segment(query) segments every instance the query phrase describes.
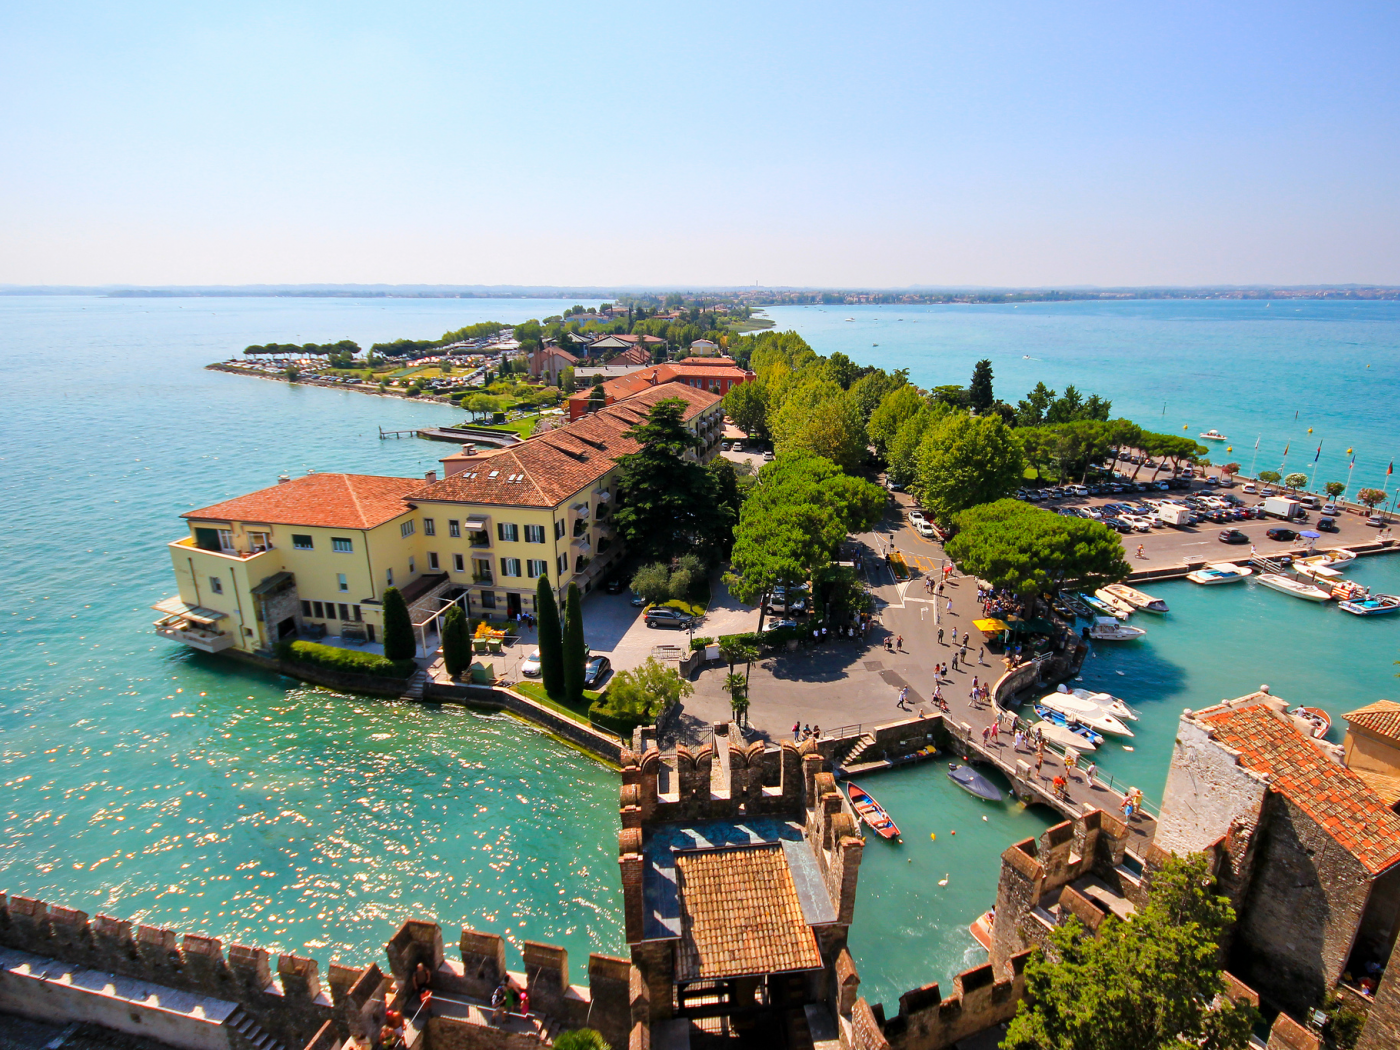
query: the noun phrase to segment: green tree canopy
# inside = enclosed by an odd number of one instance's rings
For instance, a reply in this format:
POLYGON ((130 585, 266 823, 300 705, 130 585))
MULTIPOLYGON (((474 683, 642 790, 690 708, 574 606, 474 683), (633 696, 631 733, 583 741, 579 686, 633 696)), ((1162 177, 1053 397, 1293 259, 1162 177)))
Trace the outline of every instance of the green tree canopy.
POLYGON ((536 608, 538 647, 540 652, 542 684, 549 696, 562 699, 564 693, 562 634, 558 606, 547 574, 541 574, 537 581, 536 608))
POLYGON ((894 439, 901 425, 908 419, 918 414, 928 403, 916 387, 906 384, 889 393, 870 415, 866 428, 871 443, 882 458, 888 459, 888 446, 894 439))
POLYGON ((977 413, 984 414, 996 403, 993 391, 993 371, 990 359, 982 359, 976 363, 968 390, 970 405, 977 413))
POLYGON ((1279 472, 1271 470, 1265 470, 1258 473, 1259 480, 1268 484, 1276 484, 1282 480, 1282 476, 1279 472))
POLYGON ((1009 498, 959 512, 953 519, 957 532, 944 549, 962 571, 1027 597, 1054 593, 1069 582, 1086 589, 1125 579, 1130 571, 1118 535, 1100 522, 1062 516, 1009 498))
POLYGON ((1297 489, 1307 484, 1308 478, 1307 474, 1300 472, 1293 472, 1284 477, 1284 484, 1291 489, 1297 489))
POLYGON ((586 652, 581 605, 581 595, 577 584, 570 582, 567 593, 562 635, 563 690, 565 701, 572 705, 580 705, 583 699, 586 652))
POLYGON ((441 643, 443 654, 444 668, 452 678, 458 678, 471 664, 472 653, 466 618, 460 605, 454 603, 442 618, 441 643))
MULTIPOLYGON (((1363 488, 1357 492, 1357 500, 1372 510, 1378 505, 1384 503, 1387 498, 1387 494, 1384 490, 1375 488, 1363 488)), ((1263 480, 1263 471, 1260 476, 1263 480)))
POLYGON ((635 717, 651 717, 657 715, 668 706, 693 693, 694 685, 680 677, 674 669, 651 656, 638 668, 616 672, 608 686, 607 695, 611 706, 618 713, 635 717))
POLYGON ((764 439, 767 435, 767 401, 763 386, 756 382, 744 382, 731 387, 724 397, 723 404, 724 411, 739 429, 755 439, 764 439))
POLYGON ((965 414, 956 414, 929 428, 919 447, 916 472, 916 490, 924 506, 943 522, 948 522, 957 512, 1007 496, 1023 483, 1025 462, 1021 446, 999 416, 971 417, 965 414))
POLYGON ((1205 856, 1196 853, 1185 859, 1173 855, 1153 877, 1148 903, 1128 922, 1109 915, 1094 936, 1075 919, 1052 932, 1050 950, 1034 954, 1026 967, 1026 994, 1002 1044, 1003 1050, 1182 1050, 1192 1046, 1208 1050, 1245 1050, 1256 1015, 1249 1003, 1228 998, 1220 964, 1221 940, 1235 916, 1226 898, 1215 895, 1205 856))
POLYGON ((670 585, 671 571, 667 564, 658 562, 641 566, 633 576, 629 588, 651 605, 664 603, 670 596, 670 585))
POLYGON ((682 421, 687 402, 671 397, 654 405, 645 421, 627 430, 625 435, 641 443, 640 451, 618 457, 621 500, 614 520, 632 552, 644 560, 669 562, 674 556, 697 549, 713 551, 723 544, 731 521, 717 501, 716 477, 701 463, 684 455, 698 446, 698 441, 682 421))
POLYGON ((779 583, 803 580, 833 559, 846 535, 870 527, 882 515, 886 498, 883 490, 869 482, 843 474, 831 461, 802 451, 782 453, 762 470, 758 483, 742 507, 731 554, 731 572, 725 579, 730 591, 745 602, 754 603, 779 583))
POLYGON ((412 625, 406 604, 397 587, 387 587, 382 598, 383 642, 385 658, 392 660, 414 659, 416 653, 416 645, 412 625))
POLYGON ((1332 481, 1325 484, 1325 491, 1329 498, 1334 500, 1341 496, 1346 489, 1346 485, 1341 482, 1332 481))
POLYGON ((780 408, 768 418, 777 451, 804 450, 831 460, 845 470, 854 470, 865 461, 867 441, 864 423, 855 404, 835 381, 825 378, 815 378, 793 386, 784 396, 780 408))
POLYGON ((888 373, 881 369, 875 369, 863 376, 850 387, 848 395, 855 403, 862 419, 868 420, 874 411, 889 394, 908 384, 908 369, 899 369, 892 373, 888 373))

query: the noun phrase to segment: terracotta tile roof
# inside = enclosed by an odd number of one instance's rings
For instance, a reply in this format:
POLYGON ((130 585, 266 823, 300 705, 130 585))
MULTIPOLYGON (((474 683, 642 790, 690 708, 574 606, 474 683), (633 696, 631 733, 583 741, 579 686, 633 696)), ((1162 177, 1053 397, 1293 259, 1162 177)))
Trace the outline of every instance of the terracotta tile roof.
POLYGON ((392 519, 410 509, 405 502, 406 493, 422 487, 423 479, 326 473, 307 475, 220 503, 184 513, 182 518, 339 528, 369 529, 392 519))
POLYGON ((1356 774, 1325 757, 1317 747, 1262 702, 1240 706, 1221 707, 1200 713, 1197 718, 1217 741, 1239 752, 1242 765, 1271 777, 1271 789, 1285 795, 1374 875, 1400 861, 1400 815, 1395 814, 1356 774))
POLYGON ((1400 703, 1383 699, 1348 713, 1343 716, 1353 726, 1359 726, 1373 733, 1400 742, 1400 703))
MULTIPOLYGON (((645 418, 650 408, 659 401, 677 397, 689 405, 683 417, 688 421, 721 400, 717 395, 696 389, 670 385, 650 389, 637 396, 485 457, 481 464, 425 487, 421 482, 408 497, 415 500, 520 506, 554 507, 605 475, 620 456, 637 451, 640 446, 623 433, 645 418)), ((468 461, 464 458, 450 457, 456 463, 468 461)))
POLYGON ((806 923, 782 846, 776 843, 732 849, 707 850, 676 854, 676 866, 682 925, 678 956, 678 981, 774 973, 821 968, 822 960, 813 932, 806 923))

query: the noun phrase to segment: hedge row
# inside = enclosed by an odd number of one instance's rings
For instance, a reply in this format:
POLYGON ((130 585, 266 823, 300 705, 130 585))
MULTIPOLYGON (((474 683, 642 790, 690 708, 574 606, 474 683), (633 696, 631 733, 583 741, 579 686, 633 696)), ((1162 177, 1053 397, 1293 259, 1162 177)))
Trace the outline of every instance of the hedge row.
POLYGON ((277 650, 280 659, 310 664, 338 672, 401 679, 410 677, 417 669, 415 661, 410 659, 393 661, 379 654, 345 649, 299 640, 289 640, 279 643, 277 650))

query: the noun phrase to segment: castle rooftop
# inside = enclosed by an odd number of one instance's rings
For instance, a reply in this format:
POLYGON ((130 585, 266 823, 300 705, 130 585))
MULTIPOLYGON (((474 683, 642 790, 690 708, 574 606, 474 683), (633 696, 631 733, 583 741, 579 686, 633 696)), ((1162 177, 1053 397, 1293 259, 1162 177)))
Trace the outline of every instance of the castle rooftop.
POLYGON ((1192 716, 1217 742, 1239 753, 1240 764, 1270 778, 1270 788, 1286 797, 1312 819, 1372 874, 1377 874, 1400 862, 1400 819, 1359 776, 1330 759, 1274 709, 1277 699, 1261 693, 1197 712, 1192 716))

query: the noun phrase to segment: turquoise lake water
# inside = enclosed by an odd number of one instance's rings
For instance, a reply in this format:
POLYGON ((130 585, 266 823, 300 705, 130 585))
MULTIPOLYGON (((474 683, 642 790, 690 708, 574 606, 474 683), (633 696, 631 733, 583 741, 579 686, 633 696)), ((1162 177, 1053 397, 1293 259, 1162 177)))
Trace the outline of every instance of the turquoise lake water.
MULTIPOLYGON (((0 296, 0 366, 7 382, 0 467, 0 569, 8 597, 0 625, 0 889, 287 950, 307 947, 323 962, 379 959, 383 942, 407 914, 490 930, 565 944, 581 967, 587 951, 623 948, 615 858, 617 775, 510 718, 330 694, 183 649, 151 634, 152 603, 173 592, 165 543, 182 532, 178 513, 309 469, 412 474, 434 468, 445 445, 378 439, 375 431, 455 419, 449 408, 209 373, 200 367, 250 343, 434 336, 472 321, 546 316, 569 304, 513 300, 157 300, 0 296)), ((1084 683, 1123 696, 1144 712, 1134 753, 1109 748, 1099 764, 1158 798, 1178 713, 1270 683, 1277 695, 1341 712, 1391 693, 1398 623, 1354 618, 1246 584, 1219 589, 1173 582, 1154 587, 1173 607, 1138 645, 1107 648, 1086 666, 1084 683)), ((819 351, 911 369, 917 382, 964 381, 976 357, 993 356, 1002 396, 1021 396, 1038 377, 1114 397, 1118 409, 1149 423, 1128 401, 1131 382, 1164 387, 1208 358, 1261 353, 1256 303, 1135 303, 1070 307, 1027 326, 1007 308, 954 308, 943 328, 921 319, 918 336, 855 333, 860 308, 837 308, 835 321, 809 325, 800 310, 772 312, 805 333, 819 351), (1143 351, 1125 358, 1103 333, 1127 325, 1143 351), (1018 370, 1021 352, 1053 360, 1054 374, 1018 370), (1211 320, 1180 322, 1197 307, 1211 320)), ((867 996, 893 1009, 901 991, 978 961, 965 927, 992 899, 1004 846, 1048 826, 1047 814, 982 804, 949 785, 940 764, 887 775, 868 784, 905 829, 904 846, 868 843, 852 940, 867 996)), ((1231 431, 1277 389, 1304 391, 1322 414, 1329 398, 1313 366, 1322 333, 1347 333, 1378 375, 1360 388, 1377 414, 1392 411, 1400 315, 1391 303, 1357 321, 1352 304, 1305 303, 1324 320, 1281 328, 1264 360, 1272 374, 1217 391, 1198 427, 1231 431)), ((1348 574, 1385 591, 1400 591, 1400 556, 1367 559, 1348 574)), ((1352 402, 1339 402, 1326 426, 1353 427, 1352 402)), ((1394 434, 1389 415, 1373 431, 1394 434)))

